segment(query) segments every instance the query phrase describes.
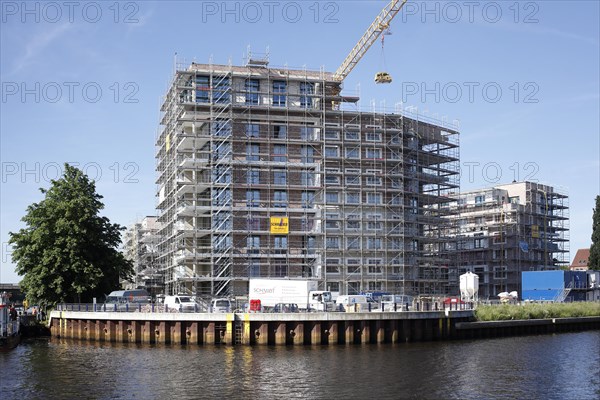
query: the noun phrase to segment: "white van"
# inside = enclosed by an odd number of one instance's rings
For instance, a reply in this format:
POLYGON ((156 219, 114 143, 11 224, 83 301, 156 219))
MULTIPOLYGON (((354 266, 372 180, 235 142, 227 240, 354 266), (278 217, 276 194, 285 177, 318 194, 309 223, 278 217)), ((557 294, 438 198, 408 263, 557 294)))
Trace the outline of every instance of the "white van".
POLYGON ((217 299, 213 299, 211 303, 211 308, 213 313, 229 313, 234 311, 233 308, 232 302, 228 299, 223 298, 219 298, 217 299))
POLYGON ((169 310, 175 310, 179 312, 197 312, 198 308, 196 303, 191 296, 187 295, 169 295, 165 296, 164 303, 165 307, 169 310))
MULTIPOLYGON (((352 312, 369 312, 369 304, 370 302, 367 296, 363 295, 339 295, 336 300, 336 307, 339 311, 352 312)), ((372 304, 371 309, 375 309, 374 304, 372 304)))

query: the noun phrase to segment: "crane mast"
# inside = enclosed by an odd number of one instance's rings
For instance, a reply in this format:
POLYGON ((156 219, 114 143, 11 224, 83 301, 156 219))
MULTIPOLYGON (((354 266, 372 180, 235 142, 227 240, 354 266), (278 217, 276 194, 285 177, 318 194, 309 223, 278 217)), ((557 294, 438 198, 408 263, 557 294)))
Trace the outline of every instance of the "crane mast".
POLYGON ((333 79, 340 82, 344 80, 362 58, 372 45, 389 26, 392 20, 403 7, 407 0, 392 0, 379 14, 360 39, 334 74, 333 79))

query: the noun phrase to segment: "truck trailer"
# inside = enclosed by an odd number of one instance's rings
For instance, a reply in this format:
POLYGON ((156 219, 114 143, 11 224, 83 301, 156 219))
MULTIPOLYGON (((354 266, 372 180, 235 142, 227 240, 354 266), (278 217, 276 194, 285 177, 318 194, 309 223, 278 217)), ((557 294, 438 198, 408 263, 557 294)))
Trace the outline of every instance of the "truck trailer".
POLYGON ((333 310, 334 306, 332 298, 331 292, 318 290, 318 284, 316 281, 304 280, 280 279, 249 279, 249 300, 260 300, 260 304, 263 309, 270 309, 274 307, 278 304, 297 304, 300 310, 313 311, 322 311, 333 310))

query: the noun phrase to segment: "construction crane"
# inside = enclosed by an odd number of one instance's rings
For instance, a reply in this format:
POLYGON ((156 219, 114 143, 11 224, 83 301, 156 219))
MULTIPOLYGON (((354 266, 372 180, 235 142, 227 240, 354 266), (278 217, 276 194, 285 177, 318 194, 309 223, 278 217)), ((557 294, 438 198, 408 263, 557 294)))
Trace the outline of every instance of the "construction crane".
MULTIPOLYGON (((402 8, 408 0, 392 0, 380 13, 354 47, 334 74, 333 79, 340 82, 344 80, 366 53, 369 49, 389 27, 392 20, 402 8)), ((391 83, 391 76, 386 72, 378 72, 375 77, 376 83, 391 83)))

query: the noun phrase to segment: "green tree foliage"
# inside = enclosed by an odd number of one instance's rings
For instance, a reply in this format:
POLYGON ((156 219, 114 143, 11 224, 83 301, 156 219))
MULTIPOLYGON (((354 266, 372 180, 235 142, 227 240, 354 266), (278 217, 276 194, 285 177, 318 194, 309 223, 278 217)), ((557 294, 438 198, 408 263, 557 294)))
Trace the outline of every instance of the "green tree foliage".
POLYGON ((99 213, 104 207, 102 196, 97 194, 94 181, 91 180, 80 170, 65 163, 64 174, 59 180, 52 180, 50 190, 40 189, 45 196, 42 201, 28 206, 26 215, 21 219, 27 225, 17 233, 10 233, 10 242, 13 246, 12 258, 17 264, 16 272, 24 276, 20 284, 31 302, 53 305, 62 302, 90 302, 93 297, 102 298, 104 294, 116 289, 119 284, 119 278, 124 279, 130 278, 133 273, 133 266, 118 250, 121 240, 120 231, 125 228, 111 222, 105 217, 101 217, 99 213))
POLYGON ((592 227, 592 237, 591 235, 592 243, 590 249, 590 255, 588 263, 590 269, 596 270, 600 270, 600 195, 596 197, 596 202, 593 214, 592 227))

